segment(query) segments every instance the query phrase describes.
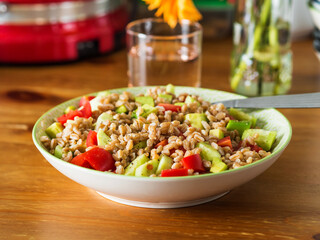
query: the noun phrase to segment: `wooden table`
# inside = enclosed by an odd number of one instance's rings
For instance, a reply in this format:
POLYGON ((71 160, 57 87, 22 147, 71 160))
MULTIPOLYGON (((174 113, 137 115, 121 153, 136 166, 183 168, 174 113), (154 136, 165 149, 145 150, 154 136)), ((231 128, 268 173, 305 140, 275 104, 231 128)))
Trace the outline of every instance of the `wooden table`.
MULTIPOLYGON (((221 199, 205 204, 193 207, 177 209, 145 209, 122 205, 103 198, 95 192, 72 181, 55 170, 41 155, 32 143, 31 132, 34 123, 45 111, 66 100, 84 94, 110 88, 125 87, 127 83, 126 71, 127 67, 125 49, 106 56, 85 61, 68 64, 45 66, 0 66, 0 152, 2 152, 0 160, 0 239, 201 239, 225 239, 320 239, 320 109, 312 110, 280 110, 292 122, 293 132, 292 141, 280 159, 267 171, 252 181, 232 191, 221 199)), ((203 87, 230 91, 228 80, 231 41, 208 41, 204 43, 203 70, 203 87)), ((320 64, 313 53, 312 40, 304 40, 293 44, 294 62, 292 93, 320 91, 320 64)))

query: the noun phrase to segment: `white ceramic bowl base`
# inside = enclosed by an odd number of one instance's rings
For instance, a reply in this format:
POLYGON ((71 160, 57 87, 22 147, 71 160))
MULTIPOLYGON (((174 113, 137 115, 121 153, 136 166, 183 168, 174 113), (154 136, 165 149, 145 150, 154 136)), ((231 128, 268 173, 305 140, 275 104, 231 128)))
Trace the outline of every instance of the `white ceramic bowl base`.
POLYGON ((227 194, 229 191, 213 196, 208 197, 191 201, 181 202, 158 202, 154 203, 148 202, 133 201, 115 197, 99 192, 96 193, 98 193, 102 196, 108 199, 122 204, 127 205, 138 207, 149 208, 157 208, 161 209, 174 208, 188 207, 197 205, 209 202, 217 199, 227 194))
MULTIPOLYGON (((277 160, 291 139, 291 126, 287 119, 279 112, 273 109, 268 109, 251 112, 258 119, 257 125, 266 129, 277 131, 277 139, 272 154, 264 159, 237 169, 230 170, 215 174, 204 174, 196 176, 180 177, 168 177, 164 178, 160 177, 141 177, 127 176, 106 172, 102 172, 80 167, 57 158, 49 153, 44 147, 40 141, 40 137, 44 135, 44 130, 52 123, 54 118, 61 115, 67 106, 78 104, 79 98, 64 103, 52 109, 41 117, 35 125, 32 136, 36 146, 50 164, 63 174, 78 183, 94 190, 103 196, 109 199, 123 204, 141 207, 152 208, 174 208, 192 206, 214 200, 224 195, 229 191, 251 180, 263 172, 277 160)), ((200 95, 205 99, 211 102, 218 100, 242 98, 234 94, 206 89, 180 87, 176 87, 176 94, 184 92, 200 95)), ((125 91, 129 91, 135 94, 146 92, 146 87, 139 88, 117 89, 111 91, 119 93, 125 91)))

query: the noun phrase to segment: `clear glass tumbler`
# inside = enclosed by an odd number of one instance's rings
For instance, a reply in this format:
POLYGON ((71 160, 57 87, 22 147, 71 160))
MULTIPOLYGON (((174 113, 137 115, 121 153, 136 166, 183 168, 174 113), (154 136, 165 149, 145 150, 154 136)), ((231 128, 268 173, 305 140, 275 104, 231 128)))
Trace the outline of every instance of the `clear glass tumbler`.
POLYGON ((176 85, 199 87, 201 82, 201 60, 202 30, 201 25, 197 23, 192 23, 188 21, 184 21, 179 24, 173 29, 161 19, 143 19, 128 23, 127 30, 128 64, 129 66, 128 72, 129 82, 129 87, 135 86, 158 85, 165 85, 170 83, 176 85))

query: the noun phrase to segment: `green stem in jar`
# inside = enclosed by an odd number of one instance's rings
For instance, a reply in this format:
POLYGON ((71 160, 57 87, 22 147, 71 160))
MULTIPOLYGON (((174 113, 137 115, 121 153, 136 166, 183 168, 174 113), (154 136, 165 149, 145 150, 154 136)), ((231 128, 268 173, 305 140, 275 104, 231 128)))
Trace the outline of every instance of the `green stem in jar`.
MULTIPOLYGON (((256 50, 260 48, 261 41, 262 35, 265 29, 267 22, 270 17, 271 13, 271 6, 272 0, 265 0, 261 8, 261 13, 260 18, 258 24, 256 24, 254 32, 253 37, 249 43, 245 54, 251 54, 256 50)), ((235 74, 232 76, 231 81, 231 88, 235 91, 237 88, 240 82, 247 67, 247 65, 241 55, 239 64, 236 68, 235 74)))

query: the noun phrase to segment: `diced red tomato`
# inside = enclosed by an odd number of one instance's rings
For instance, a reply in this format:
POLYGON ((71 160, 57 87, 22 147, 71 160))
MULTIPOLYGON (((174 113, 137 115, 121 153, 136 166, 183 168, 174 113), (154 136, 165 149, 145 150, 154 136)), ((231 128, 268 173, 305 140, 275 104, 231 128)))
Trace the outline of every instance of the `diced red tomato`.
POLYGON ((84 167, 86 167, 88 163, 90 167, 96 170, 103 171, 114 170, 115 168, 115 162, 110 152, 109 152, 104 149, 97 147, 94 148, 88 151, 77 156, 71 160, 71 163, 84 167))
MULTIPOLYGON (((264 150, 256 144, 256 143, 252 145, 253 144, 248 144, 247 142, 246 146, 249 147, 250 147, 251 151, 254 151, 259 152, 260 150, 264 150)), ((242 141, 240 141, 236 149, 235 150, 241 149, 240 148, 242 145, 242 141)))
POLYGON ((177 149, 174 148, 170 150, 170 156, 172 154, 177 150, 182 150, 185 154, 186 150, 181 146, 177 149))
POLYGON ((228 148, 229 146, 232 151, 232 148, 233 150, 232 145, 231 141, 230 136, 228 136, 218 141, 217 144, 222 147, 228 146, 228 148))
POLYGON ((158 148, 160 146, 164 146, 168 144, 168 141, 169 140, 165 139, 159 142, 159 143, 155 145, 155 148, 158 148))
POLYGON ((184 168, 179 168, 181 169, 170 169, 162 170, 161 175, 161 177, 172 177, 183 176, 187 176, 188 174, 188 169, 184 168))
POLYGON ((170 111, 174 112, 178 112, 181 111, 181 106, 177 106, 172 104, 163 103, 159 103, 158 106, 162 106, 165 110, 166 111, 172 110, 170 111))
POLYGON ((78 157, 82 155, 83 154, 81 154, 71 160, 71 164, 72 163, 79 166, 91 169, 93 169, 89 162, 84 158, 82 157, 78 157))
POLYGON ((240 149, 242 145, 242 141, 240 141, 237 146, 235 150, 236 150, 240 149))
POLYGON ((229 119, 232 120, 236 120, 234 117, 228 114, 227 113, 227 117, 231 118, 229 119))
POLYGON ((84 118, 88 118, 92 116, 91 106, 89 101, 85 103, 84 102, 84 106, 82 106, 79 110, 82 114, 84 118))
POLYGON ((86 102, 90 101, 96 97, 94 96, 84 96, 80 99, 79 106, 79 107, 84 106, 86 102))
POLYGON ((81 117, 88 118, 92 116, 91 106, 90 104, 89 97, 85 97, 87 96, 81 98, 80 103, 81 107, 79 109, 75 110, 70 110, 68 113, 61 116, 56 119, 63 125, 68 121, 66 120, 74 120, 74 119, 76 116, 81 117))
POLYGON ((250 144, 248 145, 251 149, 251 151, 254 151, 259 152, 260 150, 264 150, 256 144, 252 145, 250 144))
POLYGON ((187 169, 192 169, 196 172, 205 172, 205 168, 204 168, 202 160, 200 154, 195 154, 186 157, 181 160, 182 165, 187 169))
POLYGON ((83 117, 83 113, 81 111, 77 110, 70 110, 68 113, 61 116, 56 119, 63 125, 68 121, 66 120, 74 120, 74 119, 76 116, 81 117, 83 117))
POLYGON ((88 147, 92 146, 96 146, 98 145, 97 140, 97 133, 98 132, 94 131, 91 130, 88 134, 86 142, 86 146, 88 147))

